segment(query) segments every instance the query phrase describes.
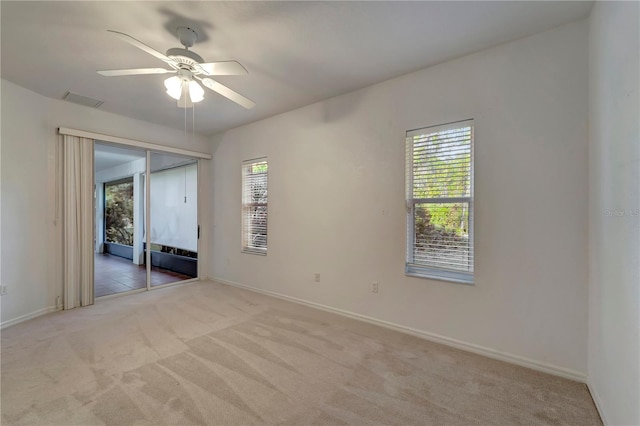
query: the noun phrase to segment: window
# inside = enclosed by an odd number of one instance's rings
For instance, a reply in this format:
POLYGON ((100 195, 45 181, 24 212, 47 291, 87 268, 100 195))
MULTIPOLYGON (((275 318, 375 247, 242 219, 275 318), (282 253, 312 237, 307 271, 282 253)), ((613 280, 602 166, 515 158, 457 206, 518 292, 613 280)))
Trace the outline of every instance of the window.
POLYGON ((407 240, 406 273, 408 275, 466 283, 473 283, 473 120, 409 131, 406 135, 406 168, 407 240))
POLYGON ((120 244, 128 246, 133 246, 133 178, 129 178, 114 182, 109 182, 104 184, 105 210, 105 239, 107 242, 120 244))
POLYGON ((267 214, 268 210, 267 205, 268 166, 266 158, 262 158, 243 162, 242 169, 243 176, 242 183, 243 187, 242 200, 242 251, 248 253, 267 255, 267 214))

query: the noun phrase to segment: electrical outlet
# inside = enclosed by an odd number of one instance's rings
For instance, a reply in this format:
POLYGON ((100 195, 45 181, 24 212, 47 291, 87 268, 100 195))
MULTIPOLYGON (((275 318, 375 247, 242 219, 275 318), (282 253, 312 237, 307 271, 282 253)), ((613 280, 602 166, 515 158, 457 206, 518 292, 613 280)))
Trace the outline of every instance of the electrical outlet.
POLYGON ((5 285, 0 285, 0 295, 6 295, 7 293, 7 286, 5 285))
POLYGON ((374 293, 378 293, 379 287, 379 283, 377 281, 373 281, 375 282, 372 282, 372 292, 374 293))
POLYGON ((320 273, 315 273, 315 278, 314 276, 315 282, 320 282, 320 273))

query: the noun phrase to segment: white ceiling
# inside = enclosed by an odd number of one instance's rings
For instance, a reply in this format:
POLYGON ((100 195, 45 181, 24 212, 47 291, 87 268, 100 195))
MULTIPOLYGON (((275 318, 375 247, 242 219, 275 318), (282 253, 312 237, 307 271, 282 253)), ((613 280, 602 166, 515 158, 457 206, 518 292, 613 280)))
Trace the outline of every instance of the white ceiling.
POLYGON ((249 76, 218 76, 217 80, 256 102, 254 110, 247 110, 210 91, 196 109, 196 132, 207 135, 264 118, 476 51, 587 17, 593 2, 562 1, 466 2, 263 2, 53 2, 1 1, 1 74, 3 78, 48 97, 60 99, 69 91, 104 101, 100 109, 181 129, 184 125, 184 112, 165 93, 162 75, 107 77, 97 75, 96 70, 163 66, 162 62, 107 33, 107 29, 125 32, 161 52, 179 46, 174 29, 187 24, 199 31, 205 40, 199 40, 192 49, 207 61, 238 60, 249 70, 249 76))

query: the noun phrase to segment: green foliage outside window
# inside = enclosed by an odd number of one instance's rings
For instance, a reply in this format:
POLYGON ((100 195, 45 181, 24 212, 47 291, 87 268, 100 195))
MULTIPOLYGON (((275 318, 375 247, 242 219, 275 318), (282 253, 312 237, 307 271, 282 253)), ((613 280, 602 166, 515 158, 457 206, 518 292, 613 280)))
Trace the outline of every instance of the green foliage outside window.
MULTIPOLYGON (((469 146, 470 128, 462 128, 415 137, 420 141, 415 141, 413 154, 414 158, 414 198, 437 198, 468 197, 470 193, 470 170, 471 162, 469 146)), ((468 203, 454 203, 422 204, 416 211, 415 224, 416 234, 421 235, 437 230, 458 236, 464 236, 468 234, 468 203)))
POLYGON ((251 173, 255 174, 256 173, 266 173, 268 170, 268 163, 266 162, 262 162, 258 163, 253 163, 251 166, 251 173))
POLYGON ((133 246, 133 180, 124 182, 105 184, 105 237, 107 242, 117 243, 129 246, 133 246))

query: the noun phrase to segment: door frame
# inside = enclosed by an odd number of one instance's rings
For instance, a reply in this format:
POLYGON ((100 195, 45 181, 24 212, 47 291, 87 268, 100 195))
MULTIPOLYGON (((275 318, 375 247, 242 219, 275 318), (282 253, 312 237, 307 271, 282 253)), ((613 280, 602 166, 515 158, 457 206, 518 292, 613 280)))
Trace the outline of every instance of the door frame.
MULTIPOLYGON (((147 248, 146 257, 147 264, 146 273, 146 288, 110 295, 102 296, 102 298, 115 297, 126 294, 130 294, 173 285, 197 281, 201 279, 202 270, 201 261, 202 245, 200 236, 202 228, 208 228, 201 220, 205 219, 201 213, 202 206, 201 201, 203 192, 202 187, 202 160, 212 160, 211 154, 151 143, 132 139, 69 128, 59 127, 57 132, 61 135, 68 135, 91 139, 96 143, 104 142, 134 148, 144 149, 147 155, 145 186, 146 190, 145 203, 147 207, 145 213, 145 223, 150 224, 150 160, 151 152, 174 154, 193 158, 197 160, 197 190, 198 198, 197 213, 198 236, 197 240, 198 256, 197 277, 195 278, 151 287, 151 251, 147 248)), ((95 201, 91 214, 91 219, 94 232, 96 228, 95 201)), ((150 246, 150 233, 146 232, 145 240, 149 249, 150 246)), ((94 171, 92 186, 95 192, 95 173, 94 171)), ((90 247, 95 254, 95 243, 90 247)), ((94 264, 93 255, 90 262, 94 264)))

